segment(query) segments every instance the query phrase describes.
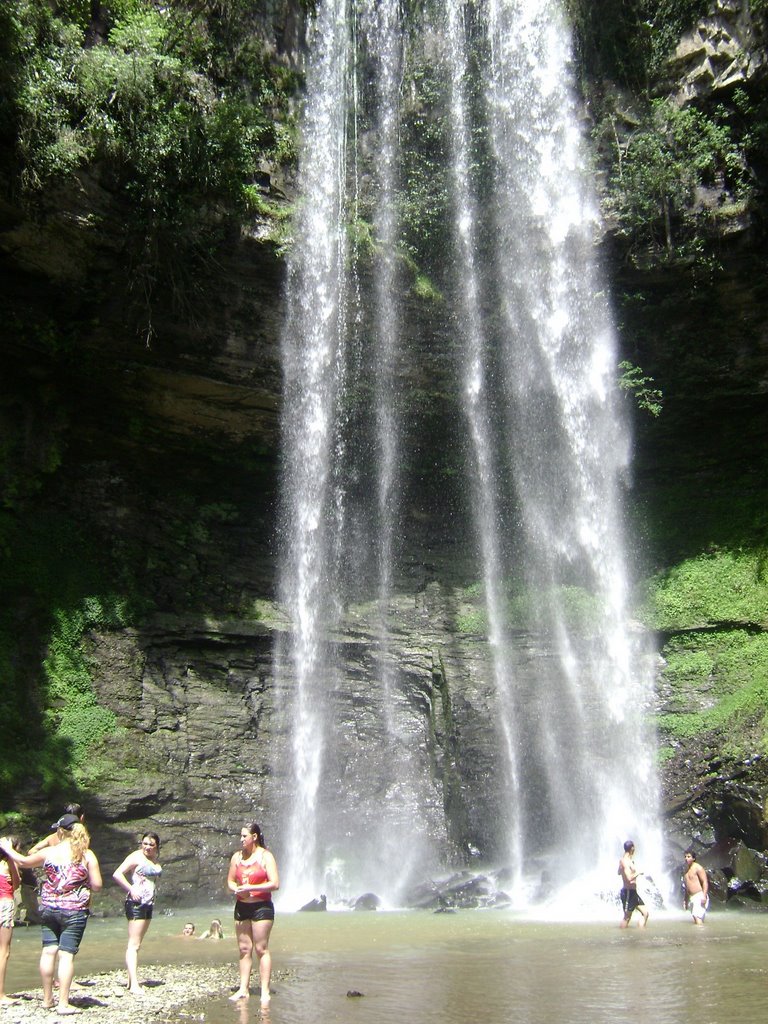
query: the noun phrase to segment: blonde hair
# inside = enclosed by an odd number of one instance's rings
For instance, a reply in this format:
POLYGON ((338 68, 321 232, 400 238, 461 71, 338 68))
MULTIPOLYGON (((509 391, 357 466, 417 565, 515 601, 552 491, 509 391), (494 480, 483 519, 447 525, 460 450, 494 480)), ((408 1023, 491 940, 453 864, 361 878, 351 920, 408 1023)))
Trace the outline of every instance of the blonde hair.
POLYGON ((82 823, 78 822, 73 825, 71 829, 67 830, 59 827, 58 832, 60 839, 69 839, 72 857, 73 863, 80 863, 84 858, 86 852, 89 848, 90 842, 89 834, 85 827, 82 823))

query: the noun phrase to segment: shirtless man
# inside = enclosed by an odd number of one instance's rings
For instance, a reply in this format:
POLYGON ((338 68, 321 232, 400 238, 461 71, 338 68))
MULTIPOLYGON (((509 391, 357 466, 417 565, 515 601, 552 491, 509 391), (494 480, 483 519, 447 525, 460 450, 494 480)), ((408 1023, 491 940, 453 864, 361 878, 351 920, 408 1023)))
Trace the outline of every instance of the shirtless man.
POLYGON ((699 926, 703 925, 709 901, 708 896, 708 878, 706 870, 696 861, 694 850, 688 849, 684 854, 686 868, 683 878, 685 889, 684 909, 689 909, 695 925, 699 926))
POLYGON ((643 873, 637 871, 634 860, 635 846, 632 840, 627 840, 624 844, 624 853, 619 863, 618 872, 622 880, 622 888, 620 894, 624 915, 620 928, 628 928, 634 910, 638 910, 642 918, 639 927, 645 927, 648 921, 648 912, 641 897, 637 891, 637 878, 643 873))

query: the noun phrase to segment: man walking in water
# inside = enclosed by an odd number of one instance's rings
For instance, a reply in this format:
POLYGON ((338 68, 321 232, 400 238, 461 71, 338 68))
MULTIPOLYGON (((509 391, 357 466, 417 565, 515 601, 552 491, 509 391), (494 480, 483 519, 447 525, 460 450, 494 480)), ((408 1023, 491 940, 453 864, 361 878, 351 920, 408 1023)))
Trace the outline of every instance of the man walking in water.
POLYGON ((699 926, 703 925, 709 902, 708 895, 708 878, 706 870, 696 861, 693 849, 687 849, 684 854, 686 868, 683 878, 685 889, 684 909, 689 909, 695 925, 699 926))
POLYGON ((624 844, 624 853, 619 863, 618 872, 622 879, 622 886, 620 894, 624 915, 620 928, 628 928, 634 910, 638 910, 642 918, 639 927, 645 927, 648 921, 648 912, 642 899, 637 892, 637 878, 643 873, 637 871, 634 860, 635 846, 633 840, 627 840, 624 844))

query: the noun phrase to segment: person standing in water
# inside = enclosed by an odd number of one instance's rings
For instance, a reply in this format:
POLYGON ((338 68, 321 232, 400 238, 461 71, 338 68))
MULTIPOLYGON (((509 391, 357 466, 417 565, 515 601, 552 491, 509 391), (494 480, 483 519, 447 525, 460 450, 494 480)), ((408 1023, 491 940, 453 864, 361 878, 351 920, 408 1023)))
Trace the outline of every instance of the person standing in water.
MULTIPOLYGON (((14 861, 5 854, 0 854, 0 1005, 18 1002, 5 994, 5 978, 8 961, 10 956, 16 906, 14 896, 20 885, 20 877, 18 869, 14 861)), ((8 844, 16 851, 20 853, 20 845, 17 836, 8 836, 1 841, 8 844)))
POLYGON ((138 978, 138 954, 153 915, 156 882, 163 870, 158 862, 160 839, 155 832, 147 832, 142 836, 140 847, 127 856, 113 874, 113 878, 127 894, 125 901, 125 912, 128 923, 128 942, 125 959, 128 975, 128 991, 136 996, 142 992, 138 978))
POLYGON ((684 852, 685 868, 683 879, 685 890, 684 908, 690 911, 694 924, 698 926, 703 925, 709 902, 708 892, 709 884, 707 872, 696 860, 694 851, 689 849, 684 852))
POLYGON ((229 890, 235 894, 234 920, 239 952, 239 988, 229 999, 233 1001, 249 998, 254 951, 258 957, 261 989, 261 1007, 267 1009, 270 1000, 271 960, 268 944, 275 914, 271 894, 279 889, 279 877, 275 857, 265 848, 263 835, 259 825, 254 822, 242 828, 240 836, 241 849, 233 855, 230 862, 227 882, 229 890))
POLYGON ((90 839, 87 831, 76 815, 64 814, 57 823, 57 843, 28 856, 19 855, 7 842, 0 840, 0 849, 22 867, 44 867, 45 875, 40 894, 42 952, 40 962, 43 993, 42 1008, 54 1008, 54 977, 57 972, 59 983, 57 1013, 61 1015, 80 1013, 79 1009, 69 1004, 70 990, 74 975, 74 958, 78 952, 90 912, 91 894, 102 889, 102 879, 97 858, 90 848, 90 839))
POLYGON ((621 876, 622 884, 620 895, 624 915, 620 927, 625 929, 629 926, 632 915, 635 910, 639 912, 642 919, 639 927, 646 927, 648 920, 648 912, 637 890, 637 879, 642 873, 637 870, 634 859, 635 847, 633 840, 627 840, 624 844, 624 853, 620 860, 617 873, 621 876))

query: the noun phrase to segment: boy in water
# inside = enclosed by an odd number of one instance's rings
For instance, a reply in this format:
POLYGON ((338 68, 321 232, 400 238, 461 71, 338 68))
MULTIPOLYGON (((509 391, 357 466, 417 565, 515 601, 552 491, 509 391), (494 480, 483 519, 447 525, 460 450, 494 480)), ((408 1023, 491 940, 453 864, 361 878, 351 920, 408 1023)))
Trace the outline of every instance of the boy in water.
POLYGON ((620 928, 628 928, 633 912, 636 910, 641 914, 642 920, 639 927, 646 927, 648 920, 648 912, 641 897, 637 891, 637 878, 643 873, 637 871, 634 860, 635 846, 633 840, 627 840, 624 844, 624 853, 619 863, 618 872, 622 879, 622 886, 620 894, 624 915, 620 928))
POLYGON ((683 877, 685 888, 684 909, 689 909, 695 925, 699 926, 703 925, 709 902, 708 893, 708 878, 706 870, 696 861, 693 849, 687 849, 684 854, 684 858, 686 867, 683 877))

